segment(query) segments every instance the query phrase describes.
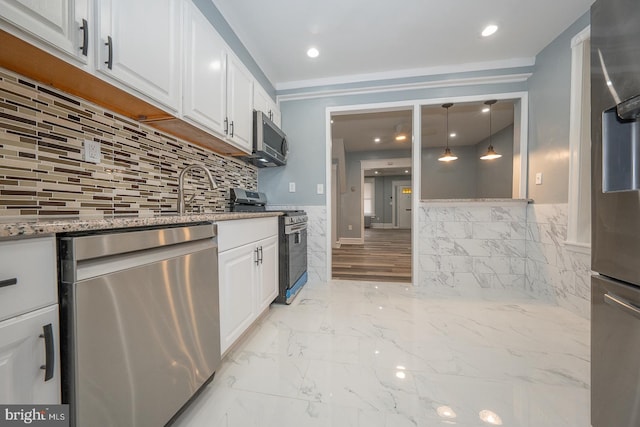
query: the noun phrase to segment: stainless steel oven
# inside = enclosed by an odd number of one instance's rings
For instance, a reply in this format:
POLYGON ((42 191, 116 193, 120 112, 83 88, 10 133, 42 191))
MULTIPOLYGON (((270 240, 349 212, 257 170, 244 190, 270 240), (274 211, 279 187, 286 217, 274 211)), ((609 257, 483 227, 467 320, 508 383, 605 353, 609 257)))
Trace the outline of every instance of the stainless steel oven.
MULTIPOLYGON (((281 303, 290 304, 308 280, 307 265, 307 232, 308 218, 304 210, 273 210, 282 213, 279 220, 279 294, 275 301, 281 303)), ((232 188, 230 196, 230 207, 233 212, 260 212, 267 211, 266 205, 267 201, 265 193, 239 188, 232 188)))
POLYGON ((283 211, 283 216, 279 217, 280 227, 280 244, 279 249, 281 262, 279 271, 280 279, 280 292, 275 302, 290 304, 307 280, 307 217, 304 211, 283 211))

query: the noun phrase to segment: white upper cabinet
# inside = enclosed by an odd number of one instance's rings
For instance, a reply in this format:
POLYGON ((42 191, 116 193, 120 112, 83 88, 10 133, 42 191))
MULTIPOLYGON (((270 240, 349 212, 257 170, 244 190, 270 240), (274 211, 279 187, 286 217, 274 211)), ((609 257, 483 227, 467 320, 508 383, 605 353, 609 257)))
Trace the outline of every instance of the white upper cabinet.
POLYGON ((228 81, 227 86, 227 111, 229 118, 229 135, 232 141, 240 148, 248 152, 252 152, 253 140, 253 115, 252 111, 253 97, 253 81, 250 74, 239 61, 228 55, 227 74, 228 81))
MULTIPOLYGON (((89 52, 91 23, 89 17, 88 0, 0 0, 0 20, 11 24, 34 38, 37 44, 44 47, 54 47, 56 51, 61 52, 74 59, 86 63, 89 52)), ((2 24, 2 28, 13 32, 11 27, 2 24)))
POLYGON ((97 50, 97 69, 127 86, 134 89, 174 111, 179 111, 180 101, 180 57, 181 36, 180 0, 98 0, 99 46, 97 50))
POLYGON ((188 118, 223 136, 228 129, 228 124, 226 120, 226 66, 227 50, 224 42, 207 20, 189 1, 185 13, 185 60, 183 113, 184 117, 188 118))
POLYGON ((184 37, 185 41, 185 69, 183 85, 184 91, 183 117, 214 132, 221 138, 247 153, 252 151, 253 123, 252 109, 253 99, 253 78, 246 68, 237 60, 221 37, 192 2, 186 2, 184 37))
POLYGON ((269 117, 277 126, 281 126, 281 117, 280 112, 277 105, 267 93, 262 86, 261 86, 256 82, 254 82, 254 87, 253 110, 261 111, 269 117))

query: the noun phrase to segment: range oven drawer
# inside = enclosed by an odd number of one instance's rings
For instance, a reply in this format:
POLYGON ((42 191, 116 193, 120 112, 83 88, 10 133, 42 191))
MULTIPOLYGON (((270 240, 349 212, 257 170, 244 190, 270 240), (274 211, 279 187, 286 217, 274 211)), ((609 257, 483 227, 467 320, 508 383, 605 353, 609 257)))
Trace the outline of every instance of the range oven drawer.
POLYGON ((603 276, 594 275, 591 280, 592 286, 592 300, 591 361, 592 365, 591 382, 592 403, 591 408, 593 427, 634 427, 640 425, 640 389, 638 385, 640 381, 640 287, 634 286, 609 279, 603 276))

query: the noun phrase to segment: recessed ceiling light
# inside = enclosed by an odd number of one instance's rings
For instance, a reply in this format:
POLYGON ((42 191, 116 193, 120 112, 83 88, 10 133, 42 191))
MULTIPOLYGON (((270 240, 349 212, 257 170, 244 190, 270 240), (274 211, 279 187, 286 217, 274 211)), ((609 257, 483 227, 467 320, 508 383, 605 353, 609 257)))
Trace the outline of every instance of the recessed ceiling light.
POLYGON ((332 125, 334 122, 334 121, 332 118, 330 122, 331 122, 332 125))
POLYGON ((450 137, 453 138, 457 136, 457 134, 455 133, 450 133, 450 137))
POLYGON ((484 113, 488 113, 490 110, 490 108, 486 107, 482 109, 483 114, 484 113))
POLYGON ((437 414, 441 417, 443 418, 450 419, 456 418, 457 416, 455 412, 451 407, 447 406, 441 406, 436 409, 437 414))
POLYGON ((376 143, 380 143, 381 141, 382 140, 378 137, 376 137, 375 139, 374 137, 374 142, 376 143))
POLYGON ((405 170, 404 173, 409 173, 409 171, 407 170, 405 170))
POLYGON ((487 37, 492 35, 498 30, 498 26, 496 25, 491 24, 486 27, 485 28, 481 33, 483 37, 487 37))
POLYGON ((493 425, 501 425, 503 424, 501 418, 495 412, 488 410, 483 410, 479 412, 479 416, 481 420, 488 424, 493 425))
POLYGON ((374 174, 378 174, 379 172, 378 171, 374 171, 374 174))
POLYGON ((315 58, 319 56, 319 52, 317 48, 313 47, 307 50, 307 56, 311 58, 315 58))
POLYGON ((403 141, 407 139, 406 135, 402 134, 398 135, 395 138, 396 141, 403 141))

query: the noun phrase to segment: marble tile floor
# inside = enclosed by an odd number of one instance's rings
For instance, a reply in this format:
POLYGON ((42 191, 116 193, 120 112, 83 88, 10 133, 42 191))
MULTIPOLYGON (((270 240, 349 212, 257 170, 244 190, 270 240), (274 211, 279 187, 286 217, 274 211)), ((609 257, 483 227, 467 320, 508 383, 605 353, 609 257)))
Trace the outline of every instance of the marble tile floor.
POLYGON ((366 427, 443 426, 476 427, 496 425, 515 427, 589 427, 589 323, 562 308, 546 304, 517 294, 479 293, 471 298, 429 291, 404 284, 340 281, 319 284, 308 284, 291 306, 274 305, 260 323, 224 361, 214 380, 174 424, 180 427, 366 427))

